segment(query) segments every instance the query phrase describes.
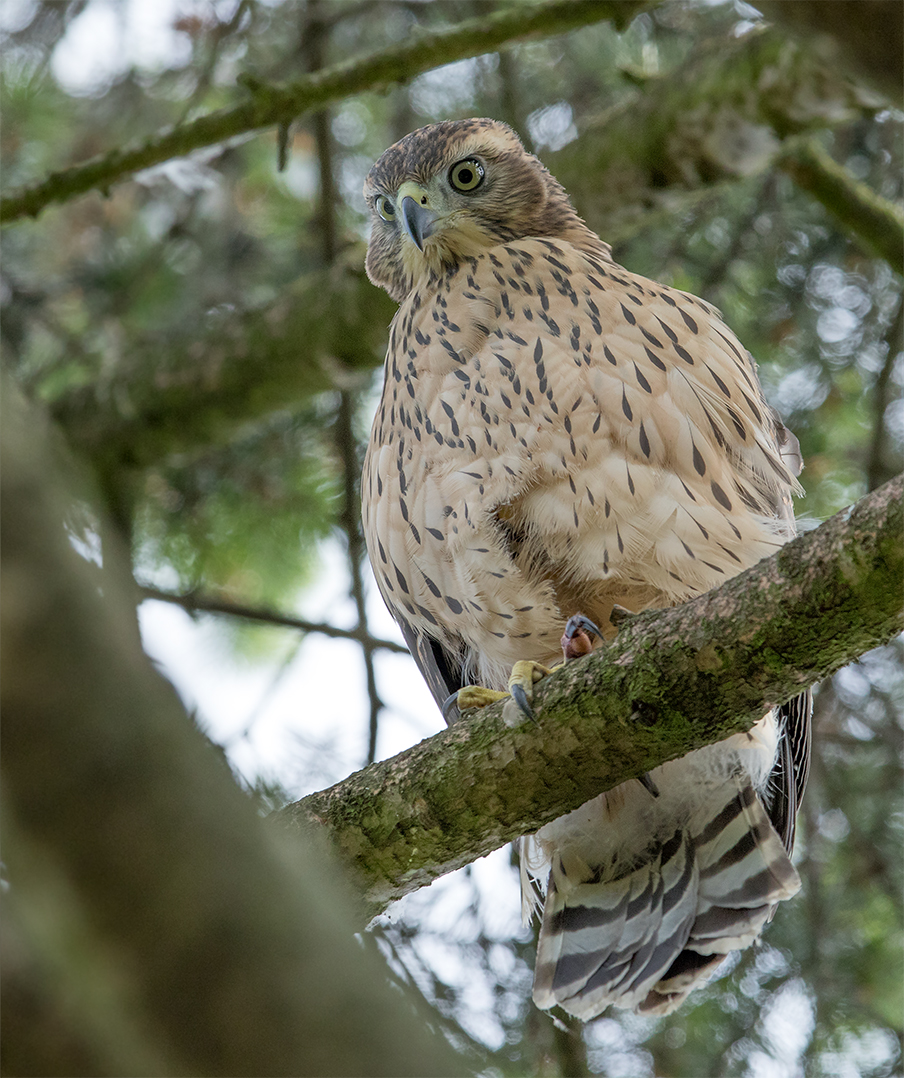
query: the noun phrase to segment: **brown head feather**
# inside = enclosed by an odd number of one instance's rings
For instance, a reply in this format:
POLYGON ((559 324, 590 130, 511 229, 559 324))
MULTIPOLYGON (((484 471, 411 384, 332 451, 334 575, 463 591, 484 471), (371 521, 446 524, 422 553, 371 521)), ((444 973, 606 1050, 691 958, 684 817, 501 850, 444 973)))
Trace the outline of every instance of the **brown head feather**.
POLYGON ((428 277, 497 245, 528 237, 561 238, 608 258, 609 250, 587 227, 575 211, 564 189, 535 156, 527 153, 515 132, 505 124, 487 118, 440 122, 415 131, 387 149, 372 168, 364 184, 364 196, 374 218, 366 265, 369 278, 400 302, 422 277, 428 277), (440 216, 436 228, 421 251, 404 235, 399 219, 384 221, 375 210, 380 194, 394 200, 403 183, 414 183, 425 192, 431 208, 440 216), (478 159, 486 170, 482 184, 472 192, 457 192, 449 181, 449 171, 457 162, 470 157, 478 159))

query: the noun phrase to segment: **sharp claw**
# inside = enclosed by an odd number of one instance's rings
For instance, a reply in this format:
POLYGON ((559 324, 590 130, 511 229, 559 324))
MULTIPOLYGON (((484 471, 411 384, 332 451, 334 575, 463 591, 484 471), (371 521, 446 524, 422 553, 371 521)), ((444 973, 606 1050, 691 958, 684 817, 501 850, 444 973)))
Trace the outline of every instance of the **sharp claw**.
POLYGON ((638 777, 637 781, 654 797, 659 797, 659 791, 655 783, 650 776, 649 773, 646 773, 638 777))
POLYGON ((447 725, 452 725, 457 718, 460 717, 460 713, 456 714, 457 710, 458 690, 449 696, 444 702, 441 709, 443 717, 447 725))
POLYGON ((590 653, 593 646, 592 637, 602 638, 602 634, 598 627, 588 618, 581 614, 576 614, 568 619, 561 641, 564 657, 567 662, 590 653))
POLYGON ((564 635, 571 640, 578 632, 582 631, 601 638, 602 634, 597 625, 588 618, 582 614, 578 613, 569 618, 566 624, 564 635))
POLYGON ((534 719, 534 712, 523 686, 519 684, 515 684, 510 687, 510 692, 512 697, 519 708, 528 718, 534 719))

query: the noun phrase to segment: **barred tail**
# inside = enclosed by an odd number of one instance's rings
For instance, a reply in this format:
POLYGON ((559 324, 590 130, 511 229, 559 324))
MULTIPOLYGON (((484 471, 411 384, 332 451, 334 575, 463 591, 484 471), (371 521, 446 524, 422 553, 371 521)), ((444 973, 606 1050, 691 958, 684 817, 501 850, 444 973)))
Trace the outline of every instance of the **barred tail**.
POLYGON ((749 946, 771 916, 777 902, 796 893, 801 882, 752 785, 729 784, 721 788, 722 798, 707 803, 686 826, 676 829, 670 838, 645 851, 642 861, 619 875, 607 877, 600 872, 581 883, 551 876, 539 938, 533 1000, 544 1010, 558 1003, 569 1013, 586 1020, 596 1016, 609 1004, 661 1015, 675 1009, 691 990, 704 982, 729 951, 749 946))

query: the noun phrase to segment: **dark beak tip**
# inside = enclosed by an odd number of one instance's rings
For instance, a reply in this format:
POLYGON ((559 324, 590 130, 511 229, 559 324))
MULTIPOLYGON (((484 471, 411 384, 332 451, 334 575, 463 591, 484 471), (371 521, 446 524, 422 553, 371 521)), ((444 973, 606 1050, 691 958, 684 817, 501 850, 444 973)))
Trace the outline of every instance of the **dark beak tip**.
POLYGON ((422 253, 424 241, 432 234, 435 221, 435 217, 430 209, 420 204, 409 195, 402 199, 401 214, 403 226, 409 237, 422 253))

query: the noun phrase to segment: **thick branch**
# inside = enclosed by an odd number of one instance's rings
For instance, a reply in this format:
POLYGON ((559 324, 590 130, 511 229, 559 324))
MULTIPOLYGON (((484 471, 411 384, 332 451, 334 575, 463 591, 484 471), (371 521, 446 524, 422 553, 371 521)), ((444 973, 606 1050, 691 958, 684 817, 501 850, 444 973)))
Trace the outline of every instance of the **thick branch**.
POLYGON ((898 274, 904 275, 904 212, 901 207, 883 197, 854 177, 831 157, 822 146, 812 141, 808 141, 793 150, 780 161, 781 166, 794 180, 798 186, 812 194, 835 216, 845 230, 858 239, 868 252, 885 259, 898 274))
POLYGON ((682 606, 636 616, 604 651, 572 664, 537 686, 537 723, 506 729, 501 704, 337 785, 282 810, 281 817, 301 828, 316 820, 357 871, 362 889, 376 908, 536 828, 603 791, 689 751, 751 727, 769 707, 780 704, 904 629, 901 593, 904 560, 902 496, 904 477, 900 477, 716 590, 682 606))
MULTIPOLYGON (((3 709, 4 851, 24 944, 45 967, 35 990, 53 992, 82 1035, 102 1028, 105 1040, 95 1039, 103 1069, 87 1070, 77 1056, 61 1069, 26 1074, 447 1075, 462 1070, 442 1039, 432 1037, 386 986, 381 964, 354 944, 350 903, 332 864, 312 844, 298 844, 294 854, 263 824, 218 757, 188 720, 177 696, 139 649, 125 573, 116 571, 116 554, 105 546, 103 596, 98 593, 97 570, 74 553, 64 528, 64 513, 73 495, 62 492, 37 413, 23 406, 13 385, 4 384, 2 397, 3 709), (66 997, 78 985, 75 1008, 66 997)), ((17 1022, 23 1011, 14 1007, 11 1019, 4 1008, 4 1059, 23 1060, 35 1029, 17 1022)), ((25 1001, 49 1031, 56 1009, 25 1001)))
POLYGON ((282 86, 269 86, 250 79, 244 80, 252 99, 242 105, 213 112, 192 122, 162 132, 138 145, 114 150, 82 164, 51 174, 44 181, 0 199, 0 222, 8 222, 25 215, 35 216, 51 203, 66 201, 90 190, 106 188, 152 166, 248 132, 289 123, 302 113, 358 93, 384 89, 395 82, 405 82, 434 67, 494 51, 502 44, 564 33, 582 26, 609 19, 621 27, 646 5, 638 0, 549 0, 540 4, 520 4, 439 32, 414 36, 413 40, 366 57, 347 61, 282 86))

